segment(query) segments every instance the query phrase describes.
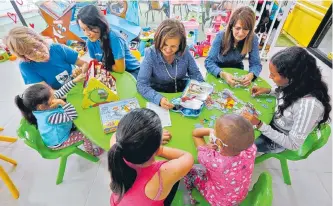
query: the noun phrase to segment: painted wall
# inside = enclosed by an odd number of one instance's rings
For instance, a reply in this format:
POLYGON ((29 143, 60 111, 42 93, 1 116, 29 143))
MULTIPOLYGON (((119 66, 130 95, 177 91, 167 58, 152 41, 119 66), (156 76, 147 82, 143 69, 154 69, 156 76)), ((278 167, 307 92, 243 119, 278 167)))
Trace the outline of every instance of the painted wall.
POLYGON ((332 2, 333 1, 306 0, 298 0, 293 10, 289 15, 285 23, 283 30, 291 36, 302 46, 307 47, 311 40, 318 27, 325 15, 328 9, 332 2))

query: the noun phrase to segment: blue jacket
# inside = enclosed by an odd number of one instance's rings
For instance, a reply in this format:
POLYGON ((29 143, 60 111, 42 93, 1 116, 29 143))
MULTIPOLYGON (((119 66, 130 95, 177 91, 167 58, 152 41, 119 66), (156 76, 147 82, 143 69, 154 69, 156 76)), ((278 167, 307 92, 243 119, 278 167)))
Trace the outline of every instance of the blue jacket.
MULTIPOLYGON (((221 47, 224 35, 224 31, 220 31, 216 36, 213 42, 210 50, 208 56, 205 61, 205 66, 208 72, 214 75, 214 76, 218 76, 222 70, 220 66, 224 64, 227 65, 243 65, 242 61, 245 57, 238 48, 230 50, 226 55, 222 55, 220 52, 221 47)), ((259 47, 258 38, 255 34, 252 43, 252 49, 249 53, 249 72, 254 74, 257 78, 262 70, 261 60, 259 54, 259 47)), ((239 69, 244 69, 243 67, 239 69)))
POLYGON ((38 129, 45 145, 49 147, 50 146, 56 146, 61 144, 67 140, 69 138, 72 126, 72 121, 58 124, 50 124, 48 120, 51 115, 55 113, 64 113, 64 109, 60 106, 58 108, 50 110, 38 111, 34 111, 33 113, 37 120, 38 129))

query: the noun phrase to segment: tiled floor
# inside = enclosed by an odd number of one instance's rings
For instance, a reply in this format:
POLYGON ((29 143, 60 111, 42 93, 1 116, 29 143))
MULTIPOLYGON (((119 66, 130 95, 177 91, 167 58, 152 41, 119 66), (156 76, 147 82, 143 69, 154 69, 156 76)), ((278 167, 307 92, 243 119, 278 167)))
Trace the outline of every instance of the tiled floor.
MULTIPOLYGON (((109 199, 110 191, 108 186, 110 180, 107 168, 107 160, 104 155, 99 163, 92 163, 76 156, 72 156, 68 159, 67 168, 65 173, 64 182, 58 186, 55 184, 59 161, 42 159, 38 153, 27 147, 20 139, 12 144, 0 142, 0 153, 9 156, 18 161, 18 165, 16 168, 5 162, 0 161, 0 163, 8 173, 20 191, 20 199, 14 200, 1 180, 0 182, 0 206, 105 206, 109 205, 109 199)), ((279 162, 275 160, 269 160, 261 164, 256 166, 253 181, 256 181, 260 173, 264 171, 270 172, 273 177, 274 206, 314 206, 312 205, 325 206, 332 205, 332 141, 330 139, 327 145, 320 150, 314 153, 306 160, 298 162, 289 162, 290 172, 292 180, 292 186, 288 186, 283 183, 279 162)), ((1 134, 5 135, 16 136, 16 129, 19 123, 20 115, 13 103, 14 96, 23 91, 24 87, 16 62, 0 63, 0 125, 6 128, 1 134)), ((323 70, 323 76, 328 83, 331 92, 332 82, 332 70, 320 62, 320 65, 323 70)), ((263 69, 262 76, 271 83, 273 82, 268 79, 268 71, 267 62, 263 62, 263 69)), ((204 73, 203 64, 203 59, 198 59, 198 62, 204 73)))

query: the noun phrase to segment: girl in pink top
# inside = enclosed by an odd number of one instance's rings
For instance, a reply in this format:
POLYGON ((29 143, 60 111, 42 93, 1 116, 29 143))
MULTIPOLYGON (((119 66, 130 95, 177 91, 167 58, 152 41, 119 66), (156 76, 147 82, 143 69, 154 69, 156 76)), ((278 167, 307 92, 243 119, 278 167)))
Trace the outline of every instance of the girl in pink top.
POLYGON ((160 119, 156 113, 148 109, 136 109, 124 116, 119 123, 117 131, 111 139, 110 144, 111 148, 108 154, 108 165, 111 176, 111 185, 112 194, 110 200, 110 205, 129 206, 133 205, 152 206, 171 205, 172 200, 177 190, 179 180, 185 176, 189 172, 193 165, 193 158, 190 153, 180 150, 161 146, 162 140, 162 128, 160 119), (161 156, 169 161, 155 161, 155 156, 161 156))
POLYGON ((215 127, 215 131, 209 128, 201 128, 193 130, 193 139, 198 151, 198 161, 205 168, 194 166, 184 180, 185 184, 191 197, 191 204, 195 204, 196 202, 191 195, 191 190, 196 187, 209 203, 213 206, 230 206, 237 205, 242 202, 247 195, 251 180, 256 152, 256 147, 254 144, 254 131, 252 126, 246 119, 241 116, 233 114, 227 114, 217 119, 215 127), (203 136, 210 136, 210 144, 206 144, 203 136))

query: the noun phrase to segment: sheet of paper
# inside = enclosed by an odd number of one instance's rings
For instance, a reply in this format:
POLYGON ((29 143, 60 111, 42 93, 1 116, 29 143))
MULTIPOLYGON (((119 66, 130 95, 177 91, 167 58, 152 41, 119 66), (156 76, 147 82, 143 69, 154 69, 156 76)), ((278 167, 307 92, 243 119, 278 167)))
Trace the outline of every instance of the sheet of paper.
POLYGON ((160 118, 162 123, 162 127, 168 127, 172 125, 171 122, 170 114, 169 110, 167 110, 153 103, 149 102, 147 102, 146 107, 147 108, 152 110, 157 113, 160 118))

